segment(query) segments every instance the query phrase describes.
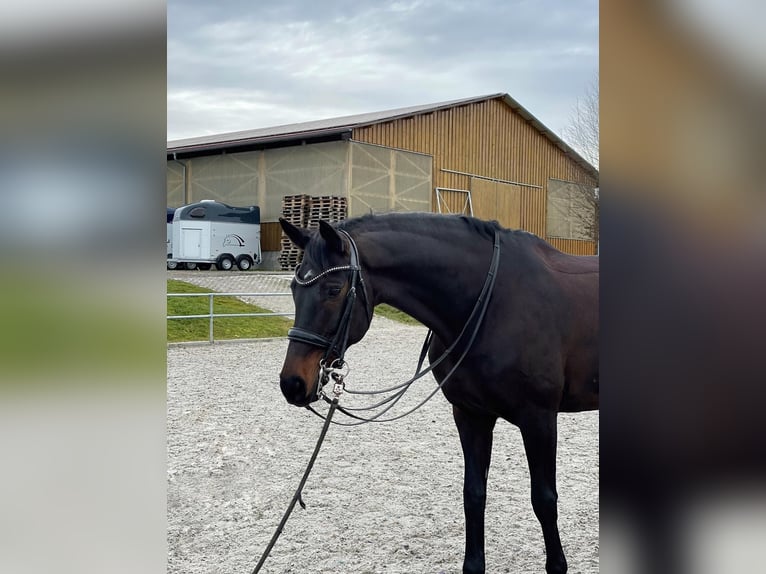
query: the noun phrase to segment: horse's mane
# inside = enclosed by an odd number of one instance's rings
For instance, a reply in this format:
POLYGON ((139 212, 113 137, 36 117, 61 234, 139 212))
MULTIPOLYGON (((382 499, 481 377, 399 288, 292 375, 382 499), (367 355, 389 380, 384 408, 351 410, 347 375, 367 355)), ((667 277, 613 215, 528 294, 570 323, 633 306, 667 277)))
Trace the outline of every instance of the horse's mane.
MULTIPOLYGON (((493 242, 496 231, 509 239, 526 253, 533 254, 549 267, 555 270, 568 273, 577 273, 592 272, 588 264, 583 262, 582 258, 565 254, 535 234, 524 230, 503 228, 497 221, 487 221, 465 215, 447 215, 424 212, 392 212, 383 214, 369 214, 338 222, 335 226, 352 234, 382 231, 408 232, 418 235, 432 234, 438 236, 445 232, 454 231, 466 233, 468 239, 479 237, 493 242)), ((306 254, 322 268, 326 267, 330 264, 321 242, 310 242, 306 247, 306 254)))
MULTIPOLYGON (((462 230, 470 235, 477 234, 492 241, 496 230, 506 233, 510 231, 503 228, 495 221, 489 222, 462 215, 452 215, 448 216, 426 212, 392 212, 383 214, 369 214, 345 220, 334 224, 336 228, 345 230, 350 233, 385 231, 410 232, 418 234, 438 234, 446 230, 462 230)), ((322 267, 328 266, 326 253, 319 242, 310 242, 306 247, 306 255, 322 267)))
POLYGON ((368 231, 392 229, 425 233, 446 229, 463 228, 470 234, 475 234, 493 241, 496 230, 503 234, 512 234, 516 237, 545 245, 549 245, 536 235, 523 230, 516 230, 504 228, 496 221, 487 221, 465 215, 447 215, 424 212, 395 212, 383 214, 369 214, 343 221, 337 224, 338 228, 344 229, 350 233, 354 231, 368 231))

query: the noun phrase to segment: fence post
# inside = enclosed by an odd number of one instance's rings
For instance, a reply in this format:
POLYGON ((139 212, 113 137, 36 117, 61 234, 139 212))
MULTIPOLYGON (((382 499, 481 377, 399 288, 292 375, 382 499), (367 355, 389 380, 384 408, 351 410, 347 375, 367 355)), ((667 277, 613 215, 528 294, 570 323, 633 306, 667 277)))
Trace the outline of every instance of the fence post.
POLYGON ((209 315, 210 313, 209 322, 209 343, 213 344, 214 340, 213 319, 213 311, 214 307, 213 300, 214 294, 211 292, 209 295, 209 315))

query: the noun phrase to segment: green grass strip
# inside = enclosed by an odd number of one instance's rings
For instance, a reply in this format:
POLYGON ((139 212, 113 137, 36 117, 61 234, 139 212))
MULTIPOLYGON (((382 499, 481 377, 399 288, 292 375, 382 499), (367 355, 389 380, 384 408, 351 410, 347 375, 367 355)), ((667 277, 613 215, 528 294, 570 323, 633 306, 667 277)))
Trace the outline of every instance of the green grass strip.
MULTIPOLYGON (((286 317, 235 317, 229 318, 215 317, 214 322, 214 338, 218 340, 248 338, 285 337, 293 321, 286 317)), ((167 319, 167 342, 207 341, 209 337, 209 319, 167 319)), ((190 315, 209 313, 209 299, 205 297, 167 297, 167 315, 190 315)), ((223 297, 215 296, 213 313, 265 313, 270 312, 258 306, 246 303, 234 297, 223 297)), ((209 293, 214 291, 177 280, 167 280, 167 293, 209 293)))
MULTIPOLYGON (((285 337, 294 321, 285 317, 244 317, 222 318, 216 317, 214 321, 214 336, 215 340, 250 338, 285 337)), ((169 319, 167 323, 167 342, 207 341, 209 337, 209 319, 169 319)), ((209 313, 209 299, 204 297, 167 297, 167 315, 190 315, 209 313)), ((234 297, 225 297, 215 296, 214 301, 214 314, 231 313, 257 313, 269 311, 258 306, 246 303, 234 297)), ((422 325, 419 322, 400 310, 382 303, 375 308, 375 314, 407 325, 422 325)), ((167 283, 167 293, 209 293, 214 291, 182 281, 169 279, 167 283)))

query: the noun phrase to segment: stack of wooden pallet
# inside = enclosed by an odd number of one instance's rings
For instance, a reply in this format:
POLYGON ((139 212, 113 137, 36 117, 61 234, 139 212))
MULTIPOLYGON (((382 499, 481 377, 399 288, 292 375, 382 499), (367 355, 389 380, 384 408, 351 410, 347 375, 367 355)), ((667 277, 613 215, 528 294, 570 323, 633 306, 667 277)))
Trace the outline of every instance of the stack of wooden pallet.
MULTIPOLYGON (((282 207, 282 217, 297 227, 315 229, 319 227, 319 221, 336 222, 346 219, 348 211, 347 198, 334 196, 322 196, 294 195, 284 197, 282 207)), ((299 265, 302 258, 302 252, 282 232, 281 243, 281 250, 279 261, 282 270, 293 270, 299 265)))
POLYGON ((337 222, 346 219, 347 215, 347 198, 343 197, 329 196, 311 197, 307 217, 307 223, 306 227, 310 229, 318 228, 320 219, 329 222, 337 222))
MULTIPOLYGON (((307 213, 311 197, 307 195, 293 195, 284 197, 282 203, 282 217, 297 227, 306 227, 307 213)), ((282 270, 294 270, 300 262, 302 257, 302 253, 282 231, 281 240, 281 250, 279 258, 280 266, 282 270)))

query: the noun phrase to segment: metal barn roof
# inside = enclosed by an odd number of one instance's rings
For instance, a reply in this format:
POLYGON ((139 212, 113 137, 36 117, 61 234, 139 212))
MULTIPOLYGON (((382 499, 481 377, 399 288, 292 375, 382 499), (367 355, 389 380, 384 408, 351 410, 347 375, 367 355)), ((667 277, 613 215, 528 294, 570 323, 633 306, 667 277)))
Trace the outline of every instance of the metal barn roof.
POLYGON ((234 151, 238 148, 248 148, 271 144, 297 142, 308 140, 316 141, 349 138, 353 129, 450 108, 499 98, 527 121, 539 132, 594 177, 598 179, 598 170, 506 93, 493 94, 436 103, 326 119, 219 134, 176 140, 167 142, 167 153, 169 158, 183 154, 185 157, 220 151, 234 151))

